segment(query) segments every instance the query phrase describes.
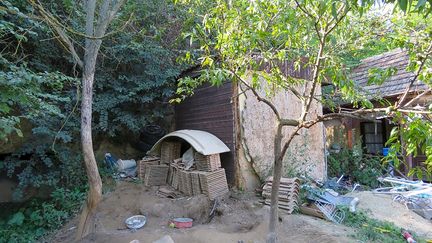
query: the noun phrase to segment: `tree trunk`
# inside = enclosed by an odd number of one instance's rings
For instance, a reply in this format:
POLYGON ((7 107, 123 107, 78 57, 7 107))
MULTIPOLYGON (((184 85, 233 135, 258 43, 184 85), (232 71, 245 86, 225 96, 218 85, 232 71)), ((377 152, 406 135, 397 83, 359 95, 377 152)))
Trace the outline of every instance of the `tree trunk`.
POLYGON ((81 139, 84 162, 89 182, 89 191, 87 200, 81 215, 76 238, 78 240, 93 232, 95 224, 94 219, 98 203, 101 201, 102 195, 102 184, 93 150, 92 135, 92 110, 93 88, 94 74, 95 70, 96 56, 86 58, 82 84, 81 122, 81 139))
POLYGON ((282 173, 283 165, 283 156, 281 156, 281 152, 282 146, 281 148, 282 136, 282 127, 278 122, 276 135, 274 141, 274 158, 275 158, 273 170, 273 176, 271 198, 271 203, 269 223, 269 232, 267 236, 267 243, 277 243, 277 236, 278 214, 278 200, 280 181, 282 173))

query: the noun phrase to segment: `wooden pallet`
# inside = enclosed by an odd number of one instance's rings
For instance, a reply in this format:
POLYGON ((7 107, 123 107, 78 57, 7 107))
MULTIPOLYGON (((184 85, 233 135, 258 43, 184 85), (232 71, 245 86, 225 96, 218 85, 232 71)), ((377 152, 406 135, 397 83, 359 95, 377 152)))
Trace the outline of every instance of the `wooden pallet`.
POLYGON ((161 145, 161 154, 160 163, 163 164, 169 164, 174 160, 181 157, 181 143, 179 142, 163 142, 161 145))
POLYGON ((194 155, 194 159, 196 167, 199 171, 215 171, 219 169, 220 169, 221 165, 220 155, 219 154, 207 155, 203 155, 197 152, 194 155))
POLYGON ((180 191, 184 193, 186 195, 191 196, 193 195, 191 177, 190 172, 183 170, 180 169, 179 172, 180 183, 179 184, 180 191))
POLYGON ((145 174, 146 165, 159 165, 160 163, 160 158, 155 156, 146 156, 141 160, 137 161, 137 174, 139 179, 144 180, 145 174))
POLYGON ((166 183, 168 172, 169 166, 165 165, 146 165, 144 181, 145 186, 156 186, 165 185, 166 183))
POLYGON ((218 197, 225 195, 229 191, 227 182, 226 177, 225 171, 223 168, 212 172, 204 172, 202 171, 198 172, 202 191, 205 194, 212 200, 218 197))
POLYGON ((199 178, 199 172, 197 171, 192 171, 190 172, 191 178, 192 189, 193 195, 197 195, 202 194, 201 185, 199 178))

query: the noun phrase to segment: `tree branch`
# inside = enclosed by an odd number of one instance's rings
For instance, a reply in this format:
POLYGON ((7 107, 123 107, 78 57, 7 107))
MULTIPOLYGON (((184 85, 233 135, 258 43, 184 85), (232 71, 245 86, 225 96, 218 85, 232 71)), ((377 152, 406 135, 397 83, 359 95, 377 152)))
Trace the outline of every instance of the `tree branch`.
POLYGON ((231 73, 243 84, 249 89, 251 90, 257 99, 259 101, 264 103, 270 107, 275 115, 276 115, 278 121, 280 121, 280 115, 277 109, 273 103, 265 98, 261 97, 256 90, 252 87, 244 80, 234 71, 230 70, 231 73))
POLYGON ((408 107, 415 102, 425 95, 431 92, 432 90, 432 88, 429 88, 418 95, 405 104, 403 107, 408 107))
POLYGON ((404 93, 397 103, 396 107, 401 107, 412 86, 414 83, 418 78, 425 64, 428 57, 431 53, 432 49, 432 42, 431 42, 425 54, 425 56, 420 65, 418 69, 415 74, 410 83, 406 89, 404 93))
POLYGON ((83 62, 76 52, 74 45, 70 38, 62 28, 56 23, 58 22, 51 14, 46 11, 45 10, 42 5, 38 0, 37 4, 35 0, 29 0, 29 3, 34 7, 40 12, 42 16, 51 28, 53 28, 56 33, 57 33, 61 43, 65 44, 65 49, 70 52, 75 63, 82 69, 83 67, 83 62))

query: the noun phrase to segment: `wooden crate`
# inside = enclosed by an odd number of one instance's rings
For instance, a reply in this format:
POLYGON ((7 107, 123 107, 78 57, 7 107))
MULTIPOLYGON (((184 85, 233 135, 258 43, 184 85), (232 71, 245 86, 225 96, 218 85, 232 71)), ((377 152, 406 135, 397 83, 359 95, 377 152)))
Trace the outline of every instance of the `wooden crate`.
POLYGON ((161 145, 161 154, 160 163, 163 164, 170 164, 173 160, 181 157, 181 143, 179 142, 163 142, 161 145))
POLYGON ((221 165, 220 156, 219 154, 207 155, 203 155, 197 152, 194 155, 194 159, 197 170, 204 171, 215 171, 219 169, 220 169, 221 165))
POLYGON ((223 168, 212 172, 206 172, 200 171, 199 174, 199 178, 201 186, 202 192, 205 194, 212 200, 216 198, 224 195, 229 192, 228 186, 226 178, 225 170, 223 168))
POLYGON ((197 171, 191 171, 190 173, 191 177, 192 189, 193 195, 197 195, 202 194, 201 185, 199 178, 199 172, 197 171))
POLYGON ((159 157, 151 156, 146 156, 141 160, 137 161, 137 174, 139 179, 144 180, 145 174, 146 165, 159 165, 160 163, 160 159, 159 157))
POLYGON ((191 177, 190 172, 180 169, 178 171, 179 186, 179 190, 186 195, 191 196, 193 195, 191 177))
POLYGON ((169 166, 165 165, 146 165, 144 181, 145 186, 156 186, 165 185, 166 183, 168 172, 169 166))

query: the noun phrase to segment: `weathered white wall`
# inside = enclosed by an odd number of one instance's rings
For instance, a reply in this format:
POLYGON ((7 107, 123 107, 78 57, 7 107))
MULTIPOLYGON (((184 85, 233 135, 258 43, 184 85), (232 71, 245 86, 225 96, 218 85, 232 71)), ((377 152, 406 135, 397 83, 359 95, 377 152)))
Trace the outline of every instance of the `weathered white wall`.
MULTIPOLYGON (((241 151, 245 156, 237 156, 242 170, 246 169, 250 164, 260 178, 262 180, 271 175, 274 158, 273 153, 273 141, 276 129, 275 124, 276 119, 271 109, 264 103, 258 101, 250 90, 239 96, 239 103, 241 131, 241 151)), ((324 179, 326 174, 324 130, 324 125, 320 123, 309 129, 304 129, 300 131, 300 135, 295 138, 285 156, 284 161, 284 176, 291 176, 297 173, 305 174, 317 179, 324 179)), ((282 117, 297 119, 301 112, 301 103, 293 94, 285 92, 280 92, 270 99, 279 110, 282 117)), ((312 106, 311 112, 309 113, 308 118, 312 118, 322 114, 322 106, 316 102, 312 106)), ((283 130, 285 141, 292 129, 293 128, 287 127, 283 130)), ((241 173, 250 175, 245 177, 251 177, 251 172, 241 173)))

